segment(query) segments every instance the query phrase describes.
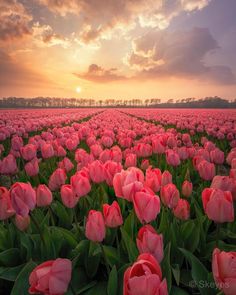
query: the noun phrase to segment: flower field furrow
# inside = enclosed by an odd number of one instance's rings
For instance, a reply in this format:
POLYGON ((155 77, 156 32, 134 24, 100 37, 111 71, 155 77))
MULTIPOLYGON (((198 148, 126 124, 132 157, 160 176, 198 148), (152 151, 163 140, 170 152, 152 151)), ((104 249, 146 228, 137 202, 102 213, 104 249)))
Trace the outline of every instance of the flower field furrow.
POLYGON ((18 294, 73 295, 77 294, 140 295, 217 294, 236 295, 236 230, 235 213, 236 191, 236 111, 198 110, 116 109, 68 109, 46 110, 14 110, 0 111, 0 294, 18 294))

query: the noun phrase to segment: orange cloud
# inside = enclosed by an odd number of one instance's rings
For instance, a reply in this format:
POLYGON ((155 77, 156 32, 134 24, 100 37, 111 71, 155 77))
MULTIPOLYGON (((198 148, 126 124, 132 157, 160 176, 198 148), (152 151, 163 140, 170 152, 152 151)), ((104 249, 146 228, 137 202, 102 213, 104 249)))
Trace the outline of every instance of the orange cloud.
POLYGON ((0 5, 0 41, 5 42, 23 38, 24 37, 31 34, 31 29, 29 24, 32 19, 32 16, 28 13, 23 5, 16 0, 1 0, 0 5))
POLYGON ((117 69, 115 68, 105 69, 101 67, 96 64, 91 64, 89 67, 87 72, 85 73, 79 74, 75 73, 76 76, 82 79, 90 81, 97 83, 113 82, 114 81, 123 80, 127 79, 127 77, 117 74, 117 69))

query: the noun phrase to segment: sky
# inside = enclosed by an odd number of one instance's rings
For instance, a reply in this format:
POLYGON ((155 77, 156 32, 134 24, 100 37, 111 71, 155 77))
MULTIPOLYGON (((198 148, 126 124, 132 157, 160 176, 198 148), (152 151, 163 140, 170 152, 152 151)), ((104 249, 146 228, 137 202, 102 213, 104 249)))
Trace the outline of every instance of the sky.
POLYGON ((143 99, 160 98, 164 100, 191 97, 219 96, 229 99, 236 99, 236 0, 0 0, 0 97, 12 96, 23 97, 49 96, 54 97, 76 97, 100 99, 128 99, 139 98, 143 99))

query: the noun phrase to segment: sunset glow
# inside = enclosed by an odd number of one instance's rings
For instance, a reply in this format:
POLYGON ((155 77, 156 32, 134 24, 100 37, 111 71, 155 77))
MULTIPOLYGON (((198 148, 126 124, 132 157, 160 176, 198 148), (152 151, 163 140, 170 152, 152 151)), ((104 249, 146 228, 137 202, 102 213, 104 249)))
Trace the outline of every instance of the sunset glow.
POLYGON ((217 95, 229 99, 235 98, 236 86, 236 64, 235 60, 236 42, 235 34, 236 30, 236 23, 234 15, 236 8, 236 2, 232 0, 176 0, 172 1, 166 0, 124 0, 118 1, 96 0, 67 0, 63 1, 47 0, 1 0, 0 5, 0 96, 35 97, 39 96, 78 97, 100 99, 109 98, 124 99, 137 98, 148 99, 156 97, 166 100, 170 98, 176 99, 188 97, 194 97, 198 98, 217 95))

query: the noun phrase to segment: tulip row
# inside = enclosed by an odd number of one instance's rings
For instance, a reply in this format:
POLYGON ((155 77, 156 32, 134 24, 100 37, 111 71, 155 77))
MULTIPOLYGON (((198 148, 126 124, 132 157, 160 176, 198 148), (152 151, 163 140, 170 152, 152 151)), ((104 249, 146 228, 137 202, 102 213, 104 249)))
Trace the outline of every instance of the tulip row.
POLYGON ((226 295, 236 295, 235 273, 236 249, 236 228, 234 203, 236 199, 236 151, 234 147, 234 121, 225 113, 213 112, 211 120, 203 113, 199 115, 182 110, 182 116, 172 110, 159 113, 155 110, 137 110, 117 110, 88 110, 84 112, 76 110, 63 110, 52 121, 44 114, 36 116, 37 125, 29 127, 22 116, 20 127, 16 124, 15 113, 8 112, 3 121, 1 130, 9 130, 12 115, 12 128, 8 135, 11 140, 2 137, 4 145, 8 144, 8 154, 3 153, 0 168, 1 179, 0 196, 0 289, 15 295, 21 287, 23 293, 55 295, 62 294, 106 294, 110 295, 161 294, 215 294, 221 290, 226 295), (217 138, 220 132, 226 135, 219 146, 217 138), (29 132, 28 141, 23 140, 25 132, 29 132), (229 151, 221 148, 226 146, 233 147, 229 151), (185 123, 187 117, 192 126, 185 123), (39 122, 46 128, 41 130, 39 122), (89 116, 89 120, 81 120, 89 116), (200 130, 200 124, 205 127, 200 130))

